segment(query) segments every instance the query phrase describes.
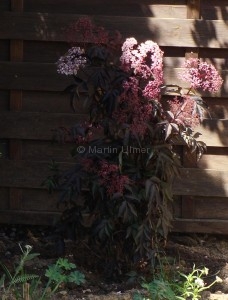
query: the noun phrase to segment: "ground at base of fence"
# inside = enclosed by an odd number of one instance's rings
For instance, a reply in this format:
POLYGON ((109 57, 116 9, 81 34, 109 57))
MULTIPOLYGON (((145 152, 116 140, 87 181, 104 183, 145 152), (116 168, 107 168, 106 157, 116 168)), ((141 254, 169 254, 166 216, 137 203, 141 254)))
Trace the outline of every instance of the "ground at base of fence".
MULTIPOLYGON (((189 271, 195 263, 198 268, 207 267, 209 270, 209 274, 205 281, 207 285, 214 280, 216 275, 222 278, 222 283, 217 283, 207 292, 203 296, 203 300, 228 300, 228 236, 224 236, 200 234, 183 235, 181 234, 171 234, 167 243, 166 252, 167 257, 173 257, 189 271)), ((94 259, 89 249, 78 249, 75 243, 68 241, 66 247, 68 257, 73 259, 80 270, 89 279, 86 285, 77 288, 71 287, 67 289, 62 289, 57 293, 53 299, 71 300, 75 299, 82 300, 128 300, 133 299, 133 295, 137 290, 141 288, 139 284, 132 286, 125 282, 105 282, 104 278, 98 274, 93 266, 94 259)), ((53 244, 49 237, 49 228, 17 225, 13 226, 0 225, 0 262, 6 264, 9 268, 19 260, 20 252, 18 244, 24 245, 28 244, 33 246, 33 252, 39 252, 40 256, 31 261, 27 266, 29 270, 34 270, 42 275, 46 267, 56 261, 56 257, 53 257, 53 244)))

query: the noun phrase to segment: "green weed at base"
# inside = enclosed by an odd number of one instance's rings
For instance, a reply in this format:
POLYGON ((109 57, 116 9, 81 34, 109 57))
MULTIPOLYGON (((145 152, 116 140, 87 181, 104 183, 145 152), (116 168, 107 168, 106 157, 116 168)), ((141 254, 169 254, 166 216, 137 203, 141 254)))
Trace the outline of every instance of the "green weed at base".
POLYGON ((0 279, 0 287, 3 291, 2 300, 9 300, 12 294, 14 297, 14 299, 21 300, 29 299, 32 300, 43 300, 50 299, 58 290, 61 284, 73 283, 77 285, 82 285, 85 281, 85 276, 80 271, 76 270, 76 265, 70 262, 65 258, 59 258, 55 264, 49 266, 46 270, 45 275, 49 280, 44 284, 44 288, 41 287, 42 283, 41 281, 41 277, 35 274, 27 274, 25 271, 25 263, 33 259, 39 255, 39 253, 31 253, 32 249, 31 245, 26 245, 24 250, 19 244, 22 254, 20 260, 13 273, 3 264, 1 262, 0 264, 4 272, 0 279))
POLYGON ((160 274, 156 275, 154 279, 148 283, 143 281, 142 286, 146 291, 149 297, 146 297, 139 293, 135 293, 133 300, 199 300, 202 296, 202 292, 211 288, 211 286, 218 282, 222 282, 220 278, 216 276, 216 279, 209 285, 205 285, 203 278, 206 274, 207 276, 209 270, 205 267, 201 269, 197 269, 194 264, 192 272, 186 275, 186 274, 177 271, 173 278, 167 278, 165 274, 161 272, 160 274))

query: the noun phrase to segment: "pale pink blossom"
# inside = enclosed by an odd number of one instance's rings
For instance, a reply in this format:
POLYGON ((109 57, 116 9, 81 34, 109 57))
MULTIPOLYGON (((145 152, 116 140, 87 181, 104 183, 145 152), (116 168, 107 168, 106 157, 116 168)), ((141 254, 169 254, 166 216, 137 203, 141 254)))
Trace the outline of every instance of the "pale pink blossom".
POLYGON ((57 72, 61 74, 70 75, 76 75, 79 69, 85 66, 85 65, 87 61, 85 56, 84 55, 84 49, 82 49, 79 47, 71 47, 64 56, 60 57, 57 63, 57 72))
POLYGON ((220 88, 223 82, 222 78, 221 77, 218 72, 212 64, 208 64, 207 62, 201 62, 200 59, 195 58, 191 58, 187 60, 186 60, 183 66, 184 70, 183 71, 179 73, 179 78, 184 81, 190 83, 190 87, 195 89, 200 88, 205 91, 207 90, 210 92, 217 92, 220 88))
POLYGON ((121 60, 122 67, 125 71, 129 71, 131 68, 132 56, 132 52, 134 48, 137 44, 137 40, 134 38, 127 38, 125 42, 123 43, 122 48, 122 56, 120 58, 120 62, 121 60))
POLYGON ((149 81, 147 85, 145 87, 143 91, 143 96, 148 99, 158 99, 161 91, 160 88, 160 82, 156 80, 152 81, 149 81))
POLYGON ((195 100, 190 96, 186 95, 182 97, 174 97, 174 99, 168 101, 168 103, 170 107, 170 111, 172 112, 174 116, 173 120, 169 120, 173 123, 180 125, 191 127, 193 128, 200 124, 200 120, 201 116, 197 113, 195 100))
POLYGON ((163 80, 163 53, 159 47, 155 42, 151 41, 147 41, 138 45, 136 39, 132 38, 127 38, 122 47, 122 54, 120 58, 121 63, 124 70, 128 71, 132 69, 134 74, 146 79, 153 79, 162 84, 163 80))
POLYGON ((148 99, 155 99, 159 98, 160 91, 160 87, 163 82, 163 53, 160 49, 158 45, 152 41, 147 41, 138 45, 137 41, 133 38, 128 38, 124 43, 122 47, 122 55, 120 59, 123 69, 128 72, 132 70, 135 76, 147 82, 146 86, 142 87, 142 95, 148 99))

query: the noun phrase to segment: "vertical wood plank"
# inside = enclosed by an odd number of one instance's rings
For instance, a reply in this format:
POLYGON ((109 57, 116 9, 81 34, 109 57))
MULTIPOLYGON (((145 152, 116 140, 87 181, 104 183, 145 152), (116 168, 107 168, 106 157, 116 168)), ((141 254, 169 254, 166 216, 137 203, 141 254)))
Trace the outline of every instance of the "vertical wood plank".
MULTIPOLYGON (((193 197, 187 196, 182 196, 182 218, 191 219, 193 219, 195 214, 195 201, 193 197)), ((200 0, 188 0, 187 3, 187 19, 199 19, 200 17, 200 0)), ((192 168, 197 167, 197 155, 195 154, 189 154, 186 147, 183 147, 183 166, 188 168, 192 168)), ((185 56, 186 59, 191 58, 198 58, 199 49, 197 48, 191 48, 186 51, 185 56)))
POLYGON ((18 188, 10 188, 9 195, 9 209, 12 210, 20 210, 20 204, 22 200, 22 190, 18 188))
MULTIPOLYGON (((10 40, 10 61, 15 62, 19 62, 23 61, 23 40, 10 40)), ((11 90, 10 92, 9 107, 11 111, 21 111, 22 107, 22 90, 11 90)), ((9 142, 9 156, 11 160, 20 160, 22 157, 22 141, 15 139, 11 139, 9 142)), ((20 203, 22 199, 22 190, 17 188, 10 188, 9 195, 9 208, 12 210, 20 209, 20 203)), ((11 0, 11 11, 22 12, 24 4, 24 0, 11 0)))
POLYGON ((24 0, 11 0, 11 11, 13 11, 22 12, 24 7, 24 0))
POLYGON ((23 40, 11 40, 10 43, 10 57, 11 61, 17 62, 21 62, 23 58, 23 40))
POLYGON ((187 19, 198 19, 200 18, 200 14, 201 6, 200 0, 187 0, 187 19))
MULTIPOLYGON (((200 9, 201 11, 201 4, 200 0, 187 0, 187 19, 200 19, 201 14, 200 9)), ((199 49, 197 48, 191 48, 186 51, 185 57, 188 58, 192 57, 197 58, 198 56, 199 49)))

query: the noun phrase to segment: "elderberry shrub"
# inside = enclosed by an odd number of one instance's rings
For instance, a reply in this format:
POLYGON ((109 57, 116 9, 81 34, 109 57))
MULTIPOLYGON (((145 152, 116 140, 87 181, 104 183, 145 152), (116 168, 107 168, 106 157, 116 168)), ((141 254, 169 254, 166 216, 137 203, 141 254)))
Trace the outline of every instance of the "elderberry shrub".
POLYGON ((196 140, 197 135, 193 128, 203 120, 206 104, 197 92, 197 88, 214 92, 221 88, 222 80, 213 66, 192 58, 185 62, 183 71, 179 76, 190 84, 187 90, 177 85, 165 85, 163 74, 163 53, 157 44, 152 41, 138 42, 134 37, 128 38, 121 44, 121 36, 118 32, 110 33, 103 28, 95 25, 87 18, 81 18, 72 27, 76 38, 83 41, 83 46, 73 41, 73 46, 57 63, 57 71, 64 75, 73 77, 74 83, 65 89, 69 94, 72 107, 77 112, 77 106, 81 101, 88 111, 87 121, 75 124, 69 129, 61 127, 61 141, 75 143, 72 155, 76 163, 67 170, 61 171, 55 164, 53 177, 49 177, 47 181, 50 190, 58 189, 60 194, 59 201, 66 205, 58 227, 62 237, 70 237, 87 244, 92 253, 99 253, 104 265, 112 262, 121 269, 134 263, 145 261, 153 266, 170 229, 172 220, 173 180, 179 174, 180 162, 177 144, 185 145, 189 150, 201 156, 206 147, 204 143, 196 140))

